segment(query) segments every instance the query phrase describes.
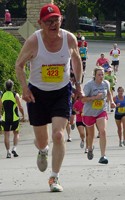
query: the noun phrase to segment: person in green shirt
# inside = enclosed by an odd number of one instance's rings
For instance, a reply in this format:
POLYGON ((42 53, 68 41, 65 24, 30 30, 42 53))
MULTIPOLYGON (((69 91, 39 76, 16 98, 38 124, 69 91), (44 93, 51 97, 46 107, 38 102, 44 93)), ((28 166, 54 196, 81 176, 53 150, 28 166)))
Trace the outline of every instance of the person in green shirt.
MULTIPOLYGON (((113 97, 114 90, 115 92, 115 87, 114 87, 117 82, 116 76, 112 74, 113 69, 111 68, 108 69, 108 74, 104 76, 106 77, 104 79, 109 81, 110 83, 110 90, 113 97)), ((109 101, 107 98, 108 108, 108 112, 109 110, 109 101)), ((115 110, 111 109, 111 113, 112 112, 115 110)))

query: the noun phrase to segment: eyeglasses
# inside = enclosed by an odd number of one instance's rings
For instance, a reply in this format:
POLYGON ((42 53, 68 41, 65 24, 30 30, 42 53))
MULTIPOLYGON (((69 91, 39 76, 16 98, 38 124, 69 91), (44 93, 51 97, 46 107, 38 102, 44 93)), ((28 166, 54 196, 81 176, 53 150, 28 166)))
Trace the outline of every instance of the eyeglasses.
POLYGON ((47 25, 52 25, 54 23, 56 25, 60 23, 61 22, 61 18, 58 19, 53 21, 54 20, 50 20, 42 21, 47 25))

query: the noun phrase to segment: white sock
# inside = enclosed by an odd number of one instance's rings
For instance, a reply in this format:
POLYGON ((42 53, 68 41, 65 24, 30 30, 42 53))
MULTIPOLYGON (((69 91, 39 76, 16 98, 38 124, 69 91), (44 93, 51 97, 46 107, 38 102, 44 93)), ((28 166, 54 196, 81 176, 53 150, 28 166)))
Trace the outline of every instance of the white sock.
POLYGON ((49 146, 48 145, 43 149, 40 150, 43 152, 45 152, 49 150, 49 146))
POLYGON ((59 173, 52 172, 51 175, 51 177, 54 177, 59 178, 59 173))
POLYGON ((14 145, 12 150, 16 151, 16 145, 15 147, 14 145))
POLYGON ((11 153, 10 148, 9 150, 8 148, 7 153, 11 153))

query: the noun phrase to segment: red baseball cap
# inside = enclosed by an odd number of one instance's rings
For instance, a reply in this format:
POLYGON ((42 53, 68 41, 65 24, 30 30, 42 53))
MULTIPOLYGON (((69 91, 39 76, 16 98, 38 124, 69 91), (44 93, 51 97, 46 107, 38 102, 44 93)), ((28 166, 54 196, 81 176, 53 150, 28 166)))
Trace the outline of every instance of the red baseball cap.
POLYGON ((58 7, 58 6, 51 4, 47 4, 49 5, 46 5, 41 8, 40 15, 40 21, 41 19, 45 21, 50 17, 53 16, 61 16, 62 18, 62 16, 58 7))

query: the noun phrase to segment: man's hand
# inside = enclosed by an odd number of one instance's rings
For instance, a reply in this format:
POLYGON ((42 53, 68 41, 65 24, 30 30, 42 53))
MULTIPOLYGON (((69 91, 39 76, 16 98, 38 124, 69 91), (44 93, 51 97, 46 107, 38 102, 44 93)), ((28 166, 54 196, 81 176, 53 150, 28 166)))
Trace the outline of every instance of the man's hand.
POLYGON ((27 86, 23 91, 22 99, 29 103, 31 102, 35 103, 35 99, 31 91, 27 86))
POLYGON ((80 100, 85 96, 83 90, 83 89, 81 84, 77 84, 76 86, 75 95, 75 100, 80 100))

